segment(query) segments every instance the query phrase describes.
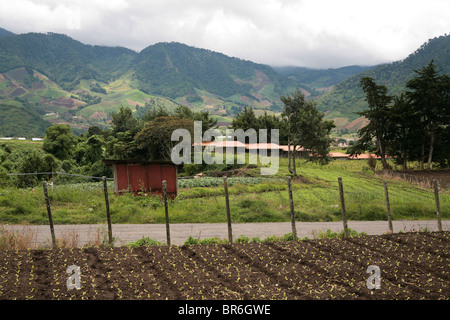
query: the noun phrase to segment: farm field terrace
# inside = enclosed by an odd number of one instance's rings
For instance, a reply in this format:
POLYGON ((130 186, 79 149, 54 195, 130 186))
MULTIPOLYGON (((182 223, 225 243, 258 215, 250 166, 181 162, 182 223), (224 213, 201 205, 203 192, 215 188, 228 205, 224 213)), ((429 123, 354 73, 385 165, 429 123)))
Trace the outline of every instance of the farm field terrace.
POLYGON ((39 300, 99 300, 121 299, 176 300, 306 300, 334 299, 357 300, 375 299, 380 300, 438 300, 450 298, 450 257, 448 249, 450 244, 450 232, 416 232, 388 235, 351 237, 344 239, 321 239, 234 244, 166 246, 120 247, 92 247, 65 249, 29 250, 0 250, 0 299, 39 300), (79 267, 78 288, 70 288, 73 283, 67 270, 70 266, 79 267), (376 278, 368 270, 369 266, 376 266, 380 272, 376 278), (379 290, 370 286, 379 283, 379 290))

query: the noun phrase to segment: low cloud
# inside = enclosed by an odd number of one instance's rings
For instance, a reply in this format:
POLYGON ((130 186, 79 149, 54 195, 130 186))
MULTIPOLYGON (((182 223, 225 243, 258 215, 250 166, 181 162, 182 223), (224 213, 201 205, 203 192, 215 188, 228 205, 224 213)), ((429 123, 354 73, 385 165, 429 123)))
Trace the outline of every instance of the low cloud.
POLYGON ((189 1, 179 0, 88 0, 77 1, 37 0, 22 0, 8 1, 0 0, 0 26, 16 33, 35 32, 55 32, 64 33, 84 43, 114 46, 122 46, 139 51, 154 43, 175 41, 270 65, 294 65, 321 68, 337 67, 356 64, 370 65, 403 59, 430 38, 442 35, 450 31, 450 4, 449 0, 409 1, 392 1, 380 0, 376 2, 353 0, 332 1, 322 0, 306 1, 282 0, 231 0, 223 1, 193 0, 189 1))

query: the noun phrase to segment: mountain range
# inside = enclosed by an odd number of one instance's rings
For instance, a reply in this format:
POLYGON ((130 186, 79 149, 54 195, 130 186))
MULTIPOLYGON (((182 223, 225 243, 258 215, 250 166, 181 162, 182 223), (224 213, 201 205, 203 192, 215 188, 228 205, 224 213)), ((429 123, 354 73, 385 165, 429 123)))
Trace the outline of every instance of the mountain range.
POLYGON ((209 50, 193 47, 180 43, 157 43, 137 52, 126 48, 87 45, 62 34, 51 33, 43 34, 39 33, 15 34, 0 28, 0 136, 43 136, 46 127, 56 123, 69 123, 77 134, 92 126, 107 127, 112 114, 122 106, 129 106, 137 116, 142 116, 149 108, 158 107, 172 110, 178 105, 185 105, 195 110, 207 110, 221 122, 228 122, 246 106, 252 106, 256 113, 279 113, 282 109, 280 96, 293 93, 298 87, 308 99, 315 99, 320 110, 324 111, 329 119, 334 119, 339 127, 347 126, 358 117, 352 112, 364 109, 364 98, 361 94, 358 81, 361 75, 372 75, 394 89, 403 85, 413 73, 413 68, 419 68, 434 58, 437 65, 447 73, 450 65, 448 50, 449 36, 432 39, 403 61, 374 67, 351 66, 337 69, 319 70, 296 67, 273 67, 233 57, 209 50))
POLYGON ((450 74, 450 35, 437 37, 429 40, 403 60, 391 63, 379 65, 357 74, 351 76, 334 86, 332 90, 318 99, 318 109, 325 112, 328 118, 333 118, 338 123, 347 123, 345 126, 349 128, 353 125, 361 120, 355 112, 361 111, 368 107, 365 100, 365 96, 360 86, 359 82, 362 77, 372 77, 378 85, 386 85, 389 95, 398 95, 406 90, 405 85, 411 79, 417 76, 416 70, 418 70, 425 66, 433 60, 441 74, 450 74))

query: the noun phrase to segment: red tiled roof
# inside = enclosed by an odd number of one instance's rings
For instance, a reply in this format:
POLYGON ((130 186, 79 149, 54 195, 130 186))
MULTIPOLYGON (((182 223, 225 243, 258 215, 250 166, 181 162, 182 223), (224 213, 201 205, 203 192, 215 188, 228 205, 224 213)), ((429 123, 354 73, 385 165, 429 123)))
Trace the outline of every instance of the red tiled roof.
POLYGON ((246 149, 281 149, 281 146, 277 145, 279 144, 271 143, 255 143, 251 144, 246 144, 246 149))

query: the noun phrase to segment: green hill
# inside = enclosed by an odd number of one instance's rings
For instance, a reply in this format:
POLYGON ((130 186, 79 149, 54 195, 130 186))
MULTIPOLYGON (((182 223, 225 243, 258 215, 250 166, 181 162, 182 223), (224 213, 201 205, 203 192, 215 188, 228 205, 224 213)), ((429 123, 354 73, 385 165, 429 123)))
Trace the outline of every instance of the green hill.
POLYGON ((99 81, 110 81, 119 77, 129 70, 131 60, 136 54, 134 51, 119 47, 110 47, 86 45, 67 36, 62 34, 50 33, 46 34, 32 33, 28 33, 0 38, 0 74, 21 67, 26 67, 38 71, 46 76, 66 90, 73 90, 79 83, 81 79, 93 79, 99 81))
POLYGON ((272 85, 274 94, 282 94, 289 85, 289 80, 280 76, 269 66, 258 64, 248 61, 230 57, 213 51, 191 47, 180 43, 160 43, 143 49, 134 60, 134 69, 136 77, 140 82, 140 87, 144 91, 174 98, 182 96, 195 94, 195 90, 203 90, 215 95, 225 98, 237 95, 251 95, 259 92, 264 89, 265 85, 272 85))
POLYGON ((335 85, 347 79, 352 76, 373 68, 373 66, 350 66, 333 69, 313 69, 301 67, 286 66, 288 67, 274 67, 274 70, 280 74, 293 80, 302 85, 303 88, 307 89, 311 97, 317 97, 332 89, 335 85))
POLYGON ((431 39, 402 61, 398 61, 393 63, 380 65, 350 77, 336 85, 333 89, 318 100, 318 108, 322 111, 326 112, 328 118, 346 118, 349 122, 358 118, 355 112, 365 110, 367 106, 364 95, 359 82, 362 77, 373 77, 376 83, 387 87, 390 95, 397 95, 404 91, 406 83, 416 75, 414 71, 423 67, 433 60, 440 69, 442 73, 450 73, 450 35, 431 39))
POLYGON ((26 108, 19 104, 5 103, 0 102, 0 136, 7 137, 15 136, 24 137, 40 137, 51 124, 51 123, 42 119, 41 115, 34 111, 26 108))
POLYGON ((11 36, 15 35, 15 34, 7 30, 0 27, 0 38, 7 37, 7 36, 11 36))
POLYGON ((141 115, 149 108, 154 106, 172 109, 181 104, 199 110, 208 109, 211 115, 223 121, 228 121, 245 106, 250 106, 256 109, 276 112, 281 110, 280 95, 292 92, 298 87, 297 83, 275 72, 271 67, 227 56, 213 51, 191 47, 178 43, 160 43, 150 46, 138 53, 125 48, 86 45, 65 35, 52 33, 44 34, 34 33, 0 37, 0 99, 6 102, 22 103, 21 106, 41 114, 50 114, 57 113, 57 117, 43 116, 54 123, 68 123, 78 131, 86 130, 91 125, 107 125, 111 113, 116 111, 120 106, 128 106, 141 115))
MULTIPOLYGON (((378 83, 386 85, 393 95, 400 92, 414 73, 414 69, 419 69, 432 59, 445 72, 449 72, 449 35, 432 39, 403 61, 372 67, 362 67, 354 66, 336 69, 317 70, 295 67, 275 68, 228 56, 209 50, 192 47, 179 43, 160 43, 147 47, 139 53, 125 48, 86 45, 65 35, 52 33, 30 33, 16 35, 0 28, 0 103, 8 108, 8 114, 30 113, 23 119, 29 119, 43 136, 45 124, 32 120, 39 118, 45 122, 70 124, 75 132, 82 132, 92 125, 107 127, 112 114, 121 106, 130 107, 138 117, 152 107, 172 109, 181 104, 196 110, 206 110, 220 121, 229 121, 246 106, 254 108, 257 114, 262 112, 277 113, 283 108, 279 96, 292 93, 298 88, 310 99, 316 99, 320 109, 340 127, 346 126, 357 127, 362 121, 350 122, 358 117, 354 113, 367 107, 358 80, 363 76, 373 76, 378 83)), ((21 135, 20 126, 10 123, 7 130, 0 130, 4 134, 21 135), (17 133, 13 132, 11 128, 17 128, 17 133)), ((13 121, 23 124, 14 116, 13 121)), ((6 124, 2 122, 1 127, 6 128, 6 124)))

